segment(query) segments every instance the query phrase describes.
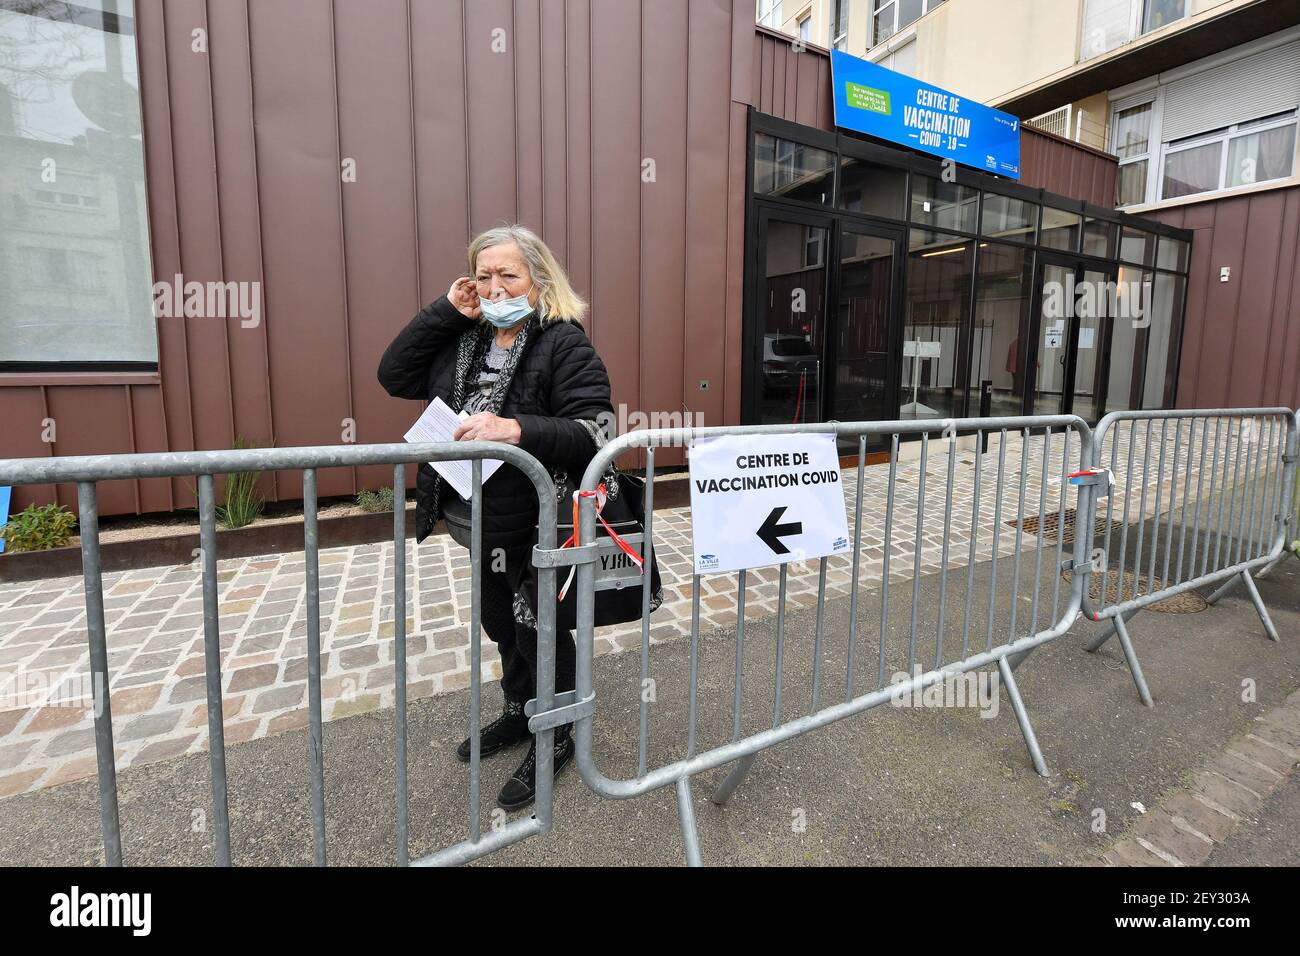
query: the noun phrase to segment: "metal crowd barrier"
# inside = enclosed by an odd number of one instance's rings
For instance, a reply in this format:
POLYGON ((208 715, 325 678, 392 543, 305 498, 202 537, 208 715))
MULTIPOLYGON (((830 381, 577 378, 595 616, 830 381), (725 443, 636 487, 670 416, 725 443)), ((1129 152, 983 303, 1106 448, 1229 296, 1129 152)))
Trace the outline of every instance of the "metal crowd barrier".
MULTIPOLYGON (((555 548, 555 490, 550 474, 535 458, 512 445, 475 441, 454 443, 354 445, 94 456, 0 461, 0 486, 77 482, 93 700, 102 837, 107 865, 120 866, 123 861, 115 764, 97 508, 97 483, 104 480, 198 476, 208 736, 216 864, 231 865, 231 840, 224 744, 214 485, 214 474, 303 469, 304 482, 304 543, 306 574, 310 772, 314 863, 326 865, 324 762, 320 662, 320 603, 317 513, 317 469, 394 464, 394 618, 396 862, 400 865, 436 865, 464 863, 551 828, 553 799, 553 727, 537 731, 537 784, 535 814, 483 831, 480 820, 481 567, 481 504, 482 460, 499 459, 520 469, 532 482, 539 498, 540 548, 555 548), (410 463, 472 459, 472 486, 470 739, 468 839, 417 860, 409 860, 409 810, 407 764, 407 726, 405 467, 410 463)), ((540 592, 552 596, 538 601, 537 708, 548 711, 554 700, 555 570, 540 570, 540 592)))
MULTIPOLYGON (((745 647, 746 570, 736 572, 735 662, 732 733, 727 743, 696 753, 699 665, 701 574, 692 575, 693 602, 686 755, 665 765, 647 769, 648 702, 641 694, 638 773, 628 779, 612 779, 601 771, 593 754, 593 619, 596 588, 617 585, 596 580, 594 553, 578 563, 576 691, 559 699, 576 718, 577 761, 584 781, 602 797, 625 800, 668 785, 676 787, 681 828, 689 863, 701 863, 690 790, 692 776, 733 762, 736 766, 711 794, 714 802, 722 805, 742 782, 759 751, 965 672, 992 666, 997 669, 1037 772, 1048 773, 1013 673, 1034 649, 1067 633, 1081 609, 1086 576, 1072 575, 1068 593, 1062 596, 1059 568, 1087 563, 1087 536, 1077 535, 1068 561, 1063 556, 1070 475, 1076 461, 1085 461, 1093 435, 1085 421, 1072 415, 903 422, 749 426, 642 430, 616 437, 601 450, 586 471, 582 488, 594 490, 609 462, 631 449, 646 449, 646 540, 653 541, 654 449, 720 435, 831 434, 858 441, 845 700, 821 705, 820 694, 828 558, 820 558, 811 700, 806 714, 783 718, 782 695, 787 566, 780 566, 771 728, 742 735, 742 672, 745 647), (874 683, 868 691, 857 694, 854 676, 861 583, 863 500, 868 438, 883 440, 890 452, 884 531, 884 558, 878 604, 881 610, 874 683), (890 574, 900 441, 904 436, 919 439, 918 485, 912 542, 911 609, 907 638, 907 681, 886 683, 887 634, 891 593, 890 574), (960 434, 981 448, 986 434, 998 439, 996 475, 986 475, 985 456, 975 452, 970 514, 958 516, 968 533, 960 634, 960 649, 954 660, 944 656, 945 637, 951 650, 958 634, 945 626, 954 521, 954 474, 959 449, 952 436, 960 434), (942 529, 938 612, 933 663, 921 659, 918 617, 923 541, 928 533, 942 529), (972 614, 983 494, 995 499, 987 613, 972 614), (1004 547, 1004 498, 1020 520, 1034 515, 1040 532, 1054 513, 1058 530, 1054 549, 1041 537, 1030 575, 1023 553, 1023 525, 1013 530, 1014 542, 1004 547), (938 477, 933 507, 927 497, 928 462, 936 433, 947 445, 946 478, 938 477), (1045 557, 1053 580, 1050 612, 1040 629, 1040 591, 1046 606, 1045 557), (1029 617, 1019 616, 1022 580, 1034 582, 1029 617), (994 614, 998 598, 1009 594, 1010 621, 1005 630, 994 614), (1009 478, 1008 448, 1019 444, 1019 469, 1009 478), (1047 509, 1048 486, 1059 483, 1055 509, 1047 509), (1030 488, 1036 478, 1038 487, 1036 507, 1030 488)), ((596 522, 593 498, 584 497, 580 516, 582 540, 594 541, 596 522)), ((650 620, 643 618, 641 626, 641 680, 644 687, 649 668, 650 620)), ((1094 485, 1078 485, 1077 515, 1091 514, 1094 485)), ((643 601, 648 601, 650 561, 642 575, 643 601)))
MULTIPOLYGON (((1290 533, 1293 537, 1285 546, 1282 553, 1255 574, 1256 579, 1266 578, 1276 567, 1289 557, 1300 558, 1300 471, 1292 483, 1292 505, 1289 516, 1290 524, 1290 533)), ((1300 420, 1300 410, 1296 417, 1300 420)))
MULTIPOLYGON (((742 782, 760 751, 835 722, 982 668, 996 668, 1036 771, 1048 772, 1014 676, 1034 649, 1064 636, 1081 615, 1112 625, 1088 649, 1117 634, 1144 702, 1151 702, 1125 623, 1143 607, 1215 583, 1211 604, 1238 581, 1246 586, 1271 639, 1278 638, 1251 576, 1283 559, 1294 508, 1298 421, 1290 408, 1113 413, 1094 432, 1080 417, 1060 416, 642 430, 618 437, 597 452, 581 487, 594 490, 608 464, 630 449, 644 449, 646 459, 645 554, 654 550, 655 449, 719 435, 828 434, 858 441, 843 699, 822 702, 829 566, 845 557, 819 558, 810 700, 806 712, 791 716, 783 702, 788 565, 778 568, 771 725, 746 734, 742 721, 748 577, 764 578, 761 570, 736 571, 734 676, 729 740, 703 749, 698 744, 702 577, 693 574, 685 755, 651 768, 649 700, 640 696, 636 773, 618 780, 602 773, 593 752, 595 591, 627 582, 597 579, 598 543, 557 549, 555 488, 544 466, 515 446, 480 442, 260 449, 0 461, 0 484, 78 483, 103 841, 108 864, 122 864, 96 499, 98 481, 198 475, 209 747, 217 864, 231 863, 222 707, 214 474, 303 469, 308 649, 309 729, 314 861, 326 863, 316 473, 321 468, 393 464, 395 500, 404 500, 406 464, 442 460, 473 460, 469 813, 467 839, 413 862, 408 851, 405 510, 394 514, 396 861, 416 865, 464 863, 552 828, 554 727, 573 721, 581 779, 603 798, 625 799, 673 785, 688 862, 701 863, 691 796, 692 777, 734 763, 710 797, 723 805, 742 782), (537 795, 534 815, 483 831, 479 817, 481 700, 481 462, 500 458, 527 474, 538 493, 541 535, 533 554, 544 599, 538 613, 538 697, 527 709, 537 748, 537 795), (577 690, 557 695, 554 690, 556 570, 577 566, 577 690), (869 441, 887 449, 879 588, 867 593, 862 557, 865 522, 876 510, 864 506, 869 441), (926 540, 940 542, 935 627, 919 616, 926 540), (878 629, 859 640, 859 611, 878 609, 878 629), (890 596, 895 576, 906 580, 911 603, 890 596), (903 681, 886 681, 890 657, 906 668, 903 681), (857 645, 871 642, 874 667, 860 665, 857 645), (959 505, 958 458, 971 496, 959 505), (992 524, 981 521, 992 498, 992 524), (930 459, 943 461, 931 476, 930 459)), ((594 497, 580 498, 581 540, 597 543, 594 497)), ((650 669, 651 620, 641 618, 640 673, 643 686, 650 669)), ((649 609, 649 559, 641 576, 642 607, 649 609)))
POLYGON ((1212 605, 1238 583, 1245 586, 1270 640, 1279 640, 1251 572, 1273 566, 1285 556, 1294 505, 1292 498, 1296 479, 1297 415, 1289 408, 1227 409, 1115 412, 1098 422, 1091 448, 1091 465, 1114 475, 1114 484, 1103 513, 1099 505, 1089 532, 1100 542, 1083 573, 1098 580, 1083 593, 1083 610, 1090 619, 1111 625, 1086 646, 1092 652, 1117 636, 1143 704, 1154 705, 1128 631, 1127 622, 1142 609, 1201 587, 1220 585, 1206 600, 1212 605))

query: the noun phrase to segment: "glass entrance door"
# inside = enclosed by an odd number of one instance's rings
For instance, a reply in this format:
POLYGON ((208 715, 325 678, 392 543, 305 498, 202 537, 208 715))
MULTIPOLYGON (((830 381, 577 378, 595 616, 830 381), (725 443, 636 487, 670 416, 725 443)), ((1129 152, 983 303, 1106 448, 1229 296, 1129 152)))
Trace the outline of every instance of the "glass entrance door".
POLYGON ((1068 265, 1044 260, 1039 266, 1036 286, 1039 296, 1039 319, 1036 336, 1030 353, 1035 356, 1032 371, 1029 413, 1037 415, 1065 413, 1069 409, 1066 397, 1066 378, 1069 349, 1069 328, 1074 309, 1075 269, 1073 264, 1068 265))
POLYGON ((1105 352, 1115 286, 1113 272, 1048 255, 1040 255, 1035 276, 1034 338, 1030 353, 1034 358, 1032 384, 1026 397, 1026 411, 1031 414, 1074 414, 1095 423, 1104 412, 1106 359, 1105 352))
POLYGON ((891 341, 892 317, 897 314, 897 273, 901 235, 854 222, 841 222, 834 282, 836 309, 832 343, 833 379, 830 385, 830 417, 840 422, 891 419, 891 341))
POLYGON ((821 421, 825 376, 828 274, 832 220, 828 217, 806 216, 794 212, 762 210, 757 246, 760 268, 758 292, 758 373, 756 377, 757 421, 762 424, 785 424, 821 421))
POLYGON ((764 424, 892 419, 890 399, 897 386, 891 357, 895 348, 893 322, 899 307, 902 231, 888 226, 783 209, 762 208, 759 215, 756 362, 754 420, 764 424))
POLYGON ((1083 270, 1083 281, 1077 285, 1075 346, 1070 384, 1072 399, 1070 411, 1090 422, 1095 422, 1102 416, 1104 396, 1104 372, 1103 350, 1112 313, 1113 274, 1089 268, 1083 270))

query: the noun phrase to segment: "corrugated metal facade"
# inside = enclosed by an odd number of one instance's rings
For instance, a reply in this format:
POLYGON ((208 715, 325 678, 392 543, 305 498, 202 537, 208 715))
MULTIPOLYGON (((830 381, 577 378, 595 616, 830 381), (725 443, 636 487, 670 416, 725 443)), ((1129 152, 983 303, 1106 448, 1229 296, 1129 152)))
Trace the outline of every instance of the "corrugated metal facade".
POLYGON ((1274 406, 1300 407, 1300 266, 1300 186, 1210 200, 1142 215, 1193 231, 1186 320, 1177 399, 1179 407, 1274 406), (1222 268, 1230 269, 1228 282, 1219 281, 1222 268))
MULTIPOLYGON (((156 278, 262 282, 264 322, 245 329, 238 319, 160 318, 158 375, 0 375, 0 448, 15 457, 224 448, 238 437, 282 446, 338 443, 352 420, 357 442, 398 441, 417 409, 390 397, 374 381, 378 358, 397 329, 466 270, 462 255, 470 234, 503 221, 523 221, 543 234, 592 306, 588 327, 614 381, 614 400, 632 410, 691 410, 710 424, 740 421, 747 106, 830 130, 829 59, 815 50, 802 55, 754 25, 753 0, 222 0, 136 0, 153 266, 156 278), (209 53, 192 52, 194 30, 207 30, 209 53), (57 421, 57 443, 42 442, 40 422, 57 421), (356 182, 344 182, 339 170, 345 159, 355 160, 356 182)), ((1107 158, 1026 131, 1026 183, 1109 204, 1115 171, 1107 158)), ((194 505, 189 481, 148 480, 101 485, 101 513, 155 512, 194 505)), ((387 468, 321 473, 320 494, 342 495, 386 482, 387 468)), ((286 472, 264 488, 276 500, 300 498, 301 475, 286 472)), ((55 499, 54 488, 16 489, 14 506, 55 499)), ((62 487, 57 500, 75 507, 75 489, 62 487)))

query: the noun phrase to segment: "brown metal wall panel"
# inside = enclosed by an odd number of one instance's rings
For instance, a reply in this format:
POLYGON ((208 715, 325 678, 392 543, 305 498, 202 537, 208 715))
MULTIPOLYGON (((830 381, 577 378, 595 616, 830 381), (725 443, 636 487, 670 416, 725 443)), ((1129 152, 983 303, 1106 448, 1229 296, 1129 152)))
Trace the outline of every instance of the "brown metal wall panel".
POLYGON ((615 406, 639 407, 640 337, 635 305, 640 299, 640 196, 641 129, 638 105, 641 101, 640 74, 640 5, 634 0, 611 0, 593 5, 591 25, 591 71, 592 80, 591 119, 593 149, 592 200, 596 212, 592 229, 592 279, 588 330, 610 374, 615 406))
MULTIPOLYGON (((347 313, 351 330, 351 379, 354 385, 351 417, 356 421, 355 441, 365 443, 387 441, 409 429, 415 406, 391 400, 378 386, 374 374, 387 343, 383 335, 366 333, 367 325, 382 316, 382 326, 405 321, 419 309, 413 193, 414 174, 411 144, 409 69, 407 59, 407 5, 405 0, 372 0, 364 5, 344 2, 335 5, 335 29, 338 81, 340 142, 343 156, 356 162, 356 181, 342 183, 343 217, 346 240, 347 313)), ((392 484, 392 467, 378 466, 359 470, 357 481, 361 487, 374 488, 392 484)))
POLYGON ((1271 199, 1263 201, 1267 194, 1245 197, 1244 234, 1239 237, 1244 251, 1239 269, 1234 269, 1235 285, 1239 291, 1236 329, 1230 329, 1235 343, 1230 370, 1229 401, 1235 405, 1263 405, 1267 394, 1266 373, 1273 333, 1271 326, 1278 273, 1278 253, 1282 236, 1283 204, 1271 199))
POLYGON ((470 96, 464 139, 470 162, 468 187, 471 233, 516 220, 518 207, 517 190, 518 142, 515 101, 516 87, 513 50, 525 39, 513 30, 511 0, 476 0, 464 5, 465 19, 463 42, 466 68, 465 80, 470 96))
POLYGON ((566 85, 567 81, 566 54, 567 39, 565 7, 561 5, 557 16, 554 6, 549 4, 540 22, 539 38, 541 81, 539 86, 542 153, 542 234, 562 264, 569 261, 569 199, 566 85))
MULTIPOLYGON (((212 114, 211 126, 221 134, 215 138, 215 177, 220 235, 220 259, 223 282, 263 283, 261 228, 254 125, 248 13, 245 3, 208 4, 212 114)), ((258 323, 227 320, 228 372, 234 434, 258 445, 271 445, 275 434, 271 405, 267 319, 264 301, 258 323)), ((274 494, 274 482, 268 482, 267 492, 274 494)))
MULTIPOLYGON (((463 28, 460 4, 409 4, 410 31, 410 68, 415 132, 416 202, 413 212, 417 221, 422 305, 447 292, 453 278, 465 274, 465 236, 469 229, 467 153, 465 126, 467 109, 463 49, 463 28)), ((376 322, 390 340, 409 317, 384 317, 376 322)))
MULTIPOLYGON (((172 150, 171 96, 168 84, 168 58, 163 0, 144 0, 136 4, 136 19, 151 251, 155 279, 169 281, 181 271, 180 250, 180 223, 177 208, 175 172, 172 150)), ((195 450, 194 427, 184 322, 157 319, 160 385, 165 412, 168 450, 178 451, 195 450)), ((180 479, 171 479, 172 507, 183 507, 194 503, 194 495, 180 479)), ((94 414, 81 400, 87 414, 94 414)))
POLYGON ((796 54, 791 52, 797 68, 795 72, 797 85, 796 112, 797 122, 816 127, 820 122, 824 113, 823 104, 830 99, 830 87, 829 78, 822 73, 822 67, 827 61, 825 57, 796 54), (827 80, 825 89, 820 85, 823 79, 827 80))
POLYGON ((1295 371, 1300 365, 1300 305, 1296 292, 1296 251, 1300 230, 1300 189, 1293 188, 1226 198, 1148 213, 1152 218, 1193 231, 1186 320, 1179 372, 1178 406, 1196 407, 1232 405, 1296 405, 1300 397, 1295 371), (1218 281, 1222 267, 1231 269, 1230 282, 1218 281))
MULTIPOLYGON (((6 387, 0 390, 0 399, 3 403, 5 415, 0 416, 0 447, 6 457, 21 457, 44 458, 58 453, 58 449, 43 441, 43 423, 48 414, 46 407, 46 389, 36 385, 6 387)), ((52 485, 15 487, 10 504, 11 514, 15 514, 32 504, 43 505, 56 501, 56 490, 52 485)))
MULTIPOLYGON (((340 422, 351 413, 345 280, 341 228, 341 187, 331 6, 329 0, 306 0, 293 4, 251 3, 252 66, 262 220, 272 401, 277 446, 338 443, 340 422)), ((319 475, 320 496, 343 494, 352 490, 348 471, 332 470, 319 475)), ((301 497, 301 472, 282 472, 276 479, 281 496, 301 497)))
MULTIPOLYGON (((184 227, 180 232, 180 270, 186 282, 205 282, 222 280, 221 241, 215 161, 215 130, 211 97, 210 56, 192 51, 193 31, 208 29, 204 0, 172 0, 166 4, 166 38, 168 90, 172 100, 171 123, 177 214, 184 227)), ((198 449, 228 448, 234 439, 232 394, 226 320, 216 317, 165 317, 159 320, 165 325, 184 325, 189 384, 194 398, 194 442, 198 449)))
POLYGON ((1280 261, 1282 270, 1278 304, 1282 335, 1279 347, 1281 358, 1277 392, 1282 403, 1300 408, 1300 267, 1300 204, 1300 189, 1286 190, 1284 227, 1286 236, 1280 261))
POLYGON ((733 6, 731 21, 731 39, 730 62, 731 66, 730 87, 730 99, 733 103, 750 104, 755 103, 754 71, 757 65, 754 45, 755 29, 747 16, 737 15, 733 6))
POLYGON ((1295 407, 1300 401, 1300 288, 1297 278, 1297 250, 1300 246, 1300 188, 1292 187, 1202 202, 1146 214, 1151 218, 1194 231, 1184 341, 1180 364, 1178 404, 1185 407, 1280 404, 1295 407), (1231 270, 1229 282, 1219 281, 1220 270, 1226 266, 1231 270))
MULTIPOLYGON (((593 207, 593 163, 597 140, 593 137, 592 114, 592 62, 587 53, 592 45, 590 0, 566 0, 565 13, 566 31, 566 106, 568 223, 566 269, 575 288, 590 301, 592 285, 592 248, 595 211, 593 207)), ((588 334, 594 333, 590 319, 587 324, 588 334)))
MULTIPOLYGON (((642 101, 642 134, 646 157, 655 160, 655 180, 640 185, 640 318, 638 331, 642 371, 637 410, 681 411, 682 402, 687 400, 681 358, 684 349, 686 312, 684 298, 686 263, 685 234, 687 215, 688 149, 685 135, 688 100, 687 73, 679 67, 688 61, 688 48, 693 38, 681 28, 688 15, 688 0, 665 0, 643 6, 643 76, 656 78, 642 101)), ((680 461, 680 451, 666 448, 656 455, 656 466, 680 461)))
POLYGON ((688 75, 687 147, 690 169, 687 184, 687 199, 684 374, 686 388, 682 400, 692 411, 702 414, 707 425, 723 422, 723 384, 725 363, 721 344, 725 328, 727 267, 739 268, 743 257, 727 247, 727 186, 729 175, 734 175, 728 147, 730 115, 730 18, 734 6, 727 0, 704 2, 691 2, 688 25, 691 42, 688 75), (700 391, 700 380, 710 381, 709 391, 700 391))
POLYGON ((730 165, 727 218, 727 289, 724 384, 724 421, 730 423, 741 421, 742 333, 744 286, 743 258, 746 231, 745 214, 747 202, 747 109, 744 103, 733 102, 731 106, 729 135, 730 165))
MULTIPOLYGON (((128 386, 134 450, 142 453, 167 451, 162 391, 153 386, 128 386)), ((166 511, 172 509, 171 481, 165 479, 146 479, 137 482, 139 510, 146 513, 166 511)))
POLYGON ((544 185, 543 168, 544 146, 541 133, 543 104, 542 91, 539 0, 516 0, 514 7, 512 38, 515 116, 517 197, 515 219, 544 234, 544 185))
MULTIPOLYGON (((54 451, 58 456, 110 454, 128 452, 132 449, 131 413, 125 388, 120 386, 83 386, 76 388, 55 388, 47 390, 46 413, 56 424, 57 430, 54 451), (86 408, 94 408, 94 415, 85 413, 86 408)), ((99 483, 98 504, 102 514, 131 513, 136 511, 136 481, 119 480, 99 483)), ((57 488, 57 501, 76 512, 77 492, 75 484, 62 484, 57 488)))
MULTIPOLYGON (((1232 404, 1232 394, 1240 388, 1232 381, 1232 372, 1236 364, 1236 346, 1240 343, 1244 325, 1250 324, 1251 319, 1239 314, 1242 283, 1237 281, 1228 283, 1212 282, 1207 285, 1205 329, 1202 351, 1201 392, 1208 404, 1223 406, 1232 404)), ((1216 224, 1209 243, 1213 269, 1228 265, 1233 276, 1241 277, 1248 204, 1238 199, 1231 199, 1224 202, 1216 212, 1216 224)))

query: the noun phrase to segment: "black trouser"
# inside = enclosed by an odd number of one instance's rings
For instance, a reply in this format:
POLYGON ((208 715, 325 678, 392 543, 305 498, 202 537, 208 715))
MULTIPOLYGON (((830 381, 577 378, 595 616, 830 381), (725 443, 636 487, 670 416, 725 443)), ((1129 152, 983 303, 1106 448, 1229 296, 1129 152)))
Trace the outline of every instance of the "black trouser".
MULTIPOLYGON (((531 559, 531 545, 505 549, 505 570, 492 570, 502 566, 495 548, 484 546, 481 579, 481 616, 483 628, 491 640, 497 644, 502 664, 502 689, 507 700, 526 702, 536 696, 537 645, 538 637, 535 629, 516 622, 513 611, 514 595, 531 559)), ((575 690, 576 648, 572 631, 556 629, 556 692, 575 690)))

